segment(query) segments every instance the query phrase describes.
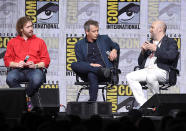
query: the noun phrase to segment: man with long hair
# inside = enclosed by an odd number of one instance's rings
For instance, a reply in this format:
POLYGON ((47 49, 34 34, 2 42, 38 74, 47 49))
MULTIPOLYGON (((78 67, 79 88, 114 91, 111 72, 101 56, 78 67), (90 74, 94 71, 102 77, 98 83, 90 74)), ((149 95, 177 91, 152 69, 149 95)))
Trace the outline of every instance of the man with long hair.
POLYGON ((11 69, 8 73, 6 81, 10 88, 12 88, 21 87, 19 82, 23 82, 27 81, 29 82, 29 86, 27 87, 26 92, 29 97, 33 96, 35 92, 37 92, 41 85, 42 85, 44 81, 44 77, 42 69, 48 67, 50 62, 50 59, 48 51, 47 52, 47 47, 44 41, 33 34, 33 25, 32 21, 30 17, 21 17, 17 22, 16 26, 16 30, 18 34, 17 36, 9 41, 7 45, 7 49, 5 54, 4 59, 5 66, 11 68, 11 69))

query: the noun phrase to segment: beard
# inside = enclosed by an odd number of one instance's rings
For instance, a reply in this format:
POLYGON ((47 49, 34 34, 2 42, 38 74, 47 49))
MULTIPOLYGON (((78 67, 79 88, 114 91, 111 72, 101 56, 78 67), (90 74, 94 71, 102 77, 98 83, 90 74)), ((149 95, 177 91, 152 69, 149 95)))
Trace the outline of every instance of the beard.
POLYGON ((30 32, 23 31, 23 34, 27 37, 29 38, 32 37, 33 33, 33 31, 28 31, 30 32))
POLYGON ((152 32, 151 34, 151 38, 152 40, 156 40, 156 38, 154 34, 152 32))

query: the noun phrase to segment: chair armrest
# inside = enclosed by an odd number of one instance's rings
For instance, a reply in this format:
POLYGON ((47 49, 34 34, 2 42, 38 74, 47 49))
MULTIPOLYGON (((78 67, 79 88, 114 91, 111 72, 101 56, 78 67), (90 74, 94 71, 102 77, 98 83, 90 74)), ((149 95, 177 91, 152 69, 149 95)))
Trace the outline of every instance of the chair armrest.
POLYGON ((170 67, 169 72, 169 85, 173 86, 174 85, 175 85, 177 81, 177 77, 179 74, 179 70, 173 67, 170 67))
POLYGON ((8 71, 6 66, 0 66, 0 73, 3 74, 7 75, 7 73, 8 71))
POLYGON ((174 70, 178 76, 179 74, 179 70, 177 68, 171 67, 170 68, 169 72, 172 70, 174 70))
POLYGON ((142 69, 139 67, 141 66, 135 66, 134 69, 134 71, 142 69))
POLYGON ((76 73, 76 82, 79 82, 80 76, 79 77, 76 73))
POLYGON ((110 72, 115 72, 113 73, 121 74, 121 70, 120 69, 115 67, 111 67, 110 70, 110 72))
POLYGON ((43 67, 45 68, 42 68, 43 73, 46 74, 47 72, 47 68, 43 67))
POLYGON ((43 74, 44 78, 44 83, 46 83, 46 80, 47 68, 43 67, 44 68, 40 68, 38 69, 42 69, 43 74))
POLYGON ((119 69, 117 69, 118 74, 121 74, 121 70, 119 69))

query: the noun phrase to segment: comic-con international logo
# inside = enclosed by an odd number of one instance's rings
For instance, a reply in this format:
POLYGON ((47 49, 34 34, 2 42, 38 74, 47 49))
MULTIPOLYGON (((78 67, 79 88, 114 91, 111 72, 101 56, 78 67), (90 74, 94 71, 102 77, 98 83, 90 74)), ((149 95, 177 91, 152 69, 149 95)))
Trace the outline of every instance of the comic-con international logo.
POLYGON ((107 29, 139 29, 140 17, 140 0, 107 0, 107 29))
POLYGON ((25 3, 25 14, 26 16, 30 16, 32 19, 33 24, 34 22, 34 28, 43 29, 58 29, 59 19, 59 0, 26 0, 25 3))
POLYGON ((75 34, 76 35, 69 34, 71 35, 67 34, 66 35, 66 76, 75 76, 75 73, 72 71, 71 66, 72 63, 77 61, 75 53, 75 44, 84 37, 83 33, 82 36, 78 36, 75 34))
POLYGON ((45 84, 41 85, 41 88, 48 89, 55 89, 59 88, 58 82, 57 84, 45 84))
POLYGON ((3 48, 7 48, 7 44, 9 40, 13 38, 14 37, 1 37, 0 35, 0 49, 3 48))
POLYGON ((148 19, 149 29, 153 21, 159 19, 163 21, 167 24, 167 29, 180 29, 181 21, 181 0, 155 0, 148 0, 148 19))
MULTIPOLYGON (((175 37, 174 39, 177 43, 179 53, 180 51, 179 61, 178 59, 177 70, 178 68, 180 72, 181 70, 181 58, 182 60, 181 56, 182 58, 181 51, 181 37, 177 36, 179 37, 175 37)), ((180 36, 181 36, 181 35, 180 34, 180 36)))
POLYGON ((0 64, 2 60, 3 61, 4 56, 6 51, 8 41, 13 38, 13 33, 0 33, 0 64), (5 34, 9 36, 4 36, 5 34))
POLYGON ((106 94, 106 98, 107 102, 111 102, 112 104, 112 112, 116 112, 123 107, 127 105, 130 105, 134 100, 132 91, 128 85, 115 85, 111 87, 111 86, 106 87, 108 88, 106 94))

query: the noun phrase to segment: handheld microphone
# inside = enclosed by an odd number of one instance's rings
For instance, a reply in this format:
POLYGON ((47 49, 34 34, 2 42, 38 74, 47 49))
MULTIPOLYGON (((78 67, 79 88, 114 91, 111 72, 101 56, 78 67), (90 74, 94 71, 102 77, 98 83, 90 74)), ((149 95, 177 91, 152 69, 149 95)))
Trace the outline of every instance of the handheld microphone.
POLYGON ((27 55, 24 60, 25 64, 29 58, 29 55, 27 55))
POLYGON ((106 54, 109 55, 110 55, 110 51, 106 51, 106 54))

